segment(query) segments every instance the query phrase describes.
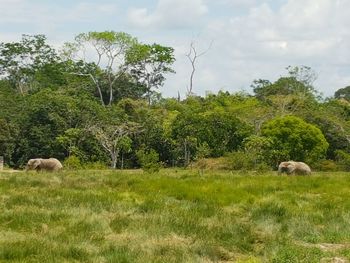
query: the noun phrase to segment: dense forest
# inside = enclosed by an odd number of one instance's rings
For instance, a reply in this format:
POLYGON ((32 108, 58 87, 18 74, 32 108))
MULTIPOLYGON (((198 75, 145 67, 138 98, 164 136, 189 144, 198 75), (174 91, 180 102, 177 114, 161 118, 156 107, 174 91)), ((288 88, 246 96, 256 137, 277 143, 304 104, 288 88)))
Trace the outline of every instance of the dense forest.
MULTIPOLYGON (((109 166, 113 168, 159 167, 186 166, 194 162, 211 158, 225 159, 231 169, 275 169, 279 162, 285 160, 306 161, 313 169, 326 170, 350 170, 350 86, 339 89, 332 98, 324 98, 313 86, 316 75, 311 68, 304 66, 291 66, 286 68, 286 75, 273 82, 261 79, 252 81, 252 94, 243 92, 231 93, 222 91, 217 94, 208 94, 204 97, 189 94, 186 98, 163 98, 159 92, 168 74, 176 74, 171 67, 175 60, 173 48, 155 44, 145 44, 126 33, 107 31, 82 33, 76 36, 74 40, 57 49, 49 45, 44 35, 24 35, 19 42, 0 43, 0 155, 4 156, 5 164, 13 168, 23 168, 28 159, 39 157, 55 157, 61 160, 66 167, 76 168, 109 166)), ((176 82, 171 85, 176 89, 176 82)))

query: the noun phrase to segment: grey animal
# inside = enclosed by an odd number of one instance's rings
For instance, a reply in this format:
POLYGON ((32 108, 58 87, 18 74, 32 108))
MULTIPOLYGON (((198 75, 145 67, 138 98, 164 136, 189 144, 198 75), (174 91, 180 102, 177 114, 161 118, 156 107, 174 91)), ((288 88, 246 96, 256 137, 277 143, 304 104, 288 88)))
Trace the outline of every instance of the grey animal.
POLYGON ((303 162, 288 161, 286 162, 281 162, 279 165, 278 170, 278 174, 286 173, 288 175, 309 175, 311 174, 311 170, 309 166, 303 162))
POLYGON ((58 171, 62 169, 63 167, 60 161, 55 158, 44 159, 40 158, 35 158, 37 159, 31 159, 27 162, 26 169, 27 170, 31 170, 42 171, 40 170, 49 171, 58 171))

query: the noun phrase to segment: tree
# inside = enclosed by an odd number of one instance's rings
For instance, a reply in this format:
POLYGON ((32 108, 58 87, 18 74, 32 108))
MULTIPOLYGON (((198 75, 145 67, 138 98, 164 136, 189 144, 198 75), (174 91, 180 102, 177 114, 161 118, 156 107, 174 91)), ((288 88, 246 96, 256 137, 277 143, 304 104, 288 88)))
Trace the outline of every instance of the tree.
POLYGON ((21 42, 5 43, 0 43, 0 76, 7 79, 18 92, 23 95, 34 89, 39 85, 41 81, 48 85, 48 83, 62 84, 65 81, 60 71, 61 67, 62 68, 58 57, 55 50, 51 46, 46 43, 46 37, 43 35, 23 35, 21 42))
POLYGON ((7 121, 8 120, 2 119, 0 117, 0 156, 4 156, 5 162, 9 165, 13 165, 13 157, 12 159, 15 150, 16 144, 16 140, 18 139, 19 129, 15 124, 7 121))
POLYGON ((253 162, 255 167, 259 164, 265 163, 266 161, 270 159, 269 156, 269 149, 271 146, 271 141, 269 138, 261 136, 253 135, 250 136, 246 138, 245 138, 243 142, 244 148, 245 153, 251 158, 253 162))
POLYGON ((237 150, 240 146, 244 138, 250 135, 252 131, 251 127, 241 121, 237 118, 226 112, 218 110, 214 111, 206 111, 202 113, 196 113, 192 111, 188 111, 178 115, 173 124, 173 136, 175 140, 183 141, 184 143, 196 141, 197 148, 205 143, 210 147, 210 157, 216 157, 221 156, 226 152, 237 150), (194 140, 189 138, 194 138, 194 140))
POLYGON ((334 93, 334 98, 339 99, 344 99, 348 101, 350 101, 350 86, 347 86, 347 87, 339 89, 334 93))
POLYGON ((74 43, 65 43, 63 48, 62 55, 65 60, 79 62, 82 66, 79 68, 75 68, 74 74, 84 76, 88 76, 93 82, 98 92, 100 101, 102 105, 111 105, 114 99, 114 83, 127 71, 126 62, 126 55, 131 48, 137 43, 137 40, 128 34, 123 32, 106 31, 102 32, 94 32, 82 33, 76 36, 74 43), (88 62, 88 56, 94 51, 95 53, 95 58, 94 62, 88 62), (104 84, 106 86, 108 98, 103 97, 104 84))
POLYGON ((304 161, 313 162, 325 157, 326 152, 329 145, 319 128, 306 122, 300 118, 293 116, 285 116, 276 118, 264 124, 262 128, 262 136, 268 138, 271 142, 270 155, 272 159, 270 164, 276 165, 280 162, 285 160, 304 161))
POLYGON ((65 131, 64 130, 64 134, 60 135, 56 138, 57 142, 63 146, 68 152, 68 157, 72 156, 71 155, 80 157, 79 156, 81 155, 78 144, 79 145, 81 140, 83 137, 83 130, 78 128, 70 128, 65 131))
POLYGON ((265 100, 269 98, 269 96, 280 95, 286 96, 287 95, 295 95, 313 98, 317 97, 317 92, 313 86, 313 82, 315 81, 317 77, 315 72, 309 67, 306 66, 296 67, 287 66, 288 76, 281 77, 273 83, 269 82, 271 81, 261 79, 253 81, 252 87, 256 97, 262 100, 265 100))
POLYGON ((198 53, 198 52, 195 47, 194 42, 191 42, 189 51, 186 55, 186 56, 190 62, 192 70, 191 70, 189 87, 188 87, 187 91, 189 96, 191 96, 194 94, 193 91, 193 80, 196 69, 196 63, 197 59, 207 53, 210 48, 211 48, 212 44, 212 42, 209 46, 205 51, 198 53))
POLYGON ((109 155, 111 159, 111 168, 116 169, 119 156, 122 149, 125 149, 125 141, 131 134, 136 132, 137 129, 135 124, 127 123, 123 123, 119 124, 114 125, 110 124, 98 125, 94 125, 88 128, 88 129, 96 138, 100 143, 105 150, 109 155))
POLYGON ((174 49, 170 47, 165 47, 158 44, 149 45, 143 44, 136 44, 131 48, 127 54, 127 62, 130 68, 129 71, 132 76, 145 88, 149 103, 150 104, 152 88, 157 89, 162 86, 165 80, 164 74, 168 73, 172 73, 176 72, 170 67, 175 60, 173 53, 174 49))
POLYGON ((111 164, 111 168, 115 169, 117 167, 117 163, 119 159, 119 156, 122 151, 129 151, 131 143, 131 136, 138 133, 142 132, 140 125, 135 122, 128 121, 128 116, 122 108, 117 105, 112 105, 114 106, 106 108, 99 114, 101 114, 98 119, 88 124, 86 130, 90 132, 97 140, 103 148, 110 158, 111 164))
POLYGON ((350 147, 350 103, 343 99, 329 99, 321 104, 314 110, 306 112, 304 117, 308 122, 313 124, 317 126, 323 133, 329 145, 327 152, 327 158, 334 159, 336 155, 337 150, 349 151, 350 147))

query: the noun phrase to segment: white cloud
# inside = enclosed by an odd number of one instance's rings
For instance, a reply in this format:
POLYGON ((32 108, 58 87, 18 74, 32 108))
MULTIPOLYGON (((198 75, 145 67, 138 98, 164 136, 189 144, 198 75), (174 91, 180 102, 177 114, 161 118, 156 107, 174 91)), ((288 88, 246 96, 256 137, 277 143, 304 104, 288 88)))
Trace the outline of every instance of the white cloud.
MULTIPOLYGON (((349 17, 350 1, 342 0, 289 0, 280 8, 273 8, 266 3, 250 8, 249 13, 227 19, 217 19, 210 22, 204 34, 216 42, 211 51, 202 58, 203 65, 198 64, 194 86, 195 92, 203 94, 205 90, 217 90, 224 86, 231 91, 237 91, 243 88, 250 91, 250 85, 254 79, 262 78, 274 81, 280 76, 286 74, 285 67, 303 65, 311 66, 319 75, 319 79, 315 83, 316 87, 327 96, 332 95, 336 89, 349 85, 350 55, 350 35, 346 29, 350 27, 349 17), (205 76, 210 76, 210 80, 205 76)), ((179 70, 186 69, 185 64, 177 66, 179 70)))
POLYGON ((257 4, 257 0, 217 0, 218 3, 225 5, 229 7, 236 8, 249 8, 257 4))
POLYGON ((78 22, 96 21, 105 17, 106 16, 115 14, 118 10, 116 5, 112 4, 104 4, 94 3, 78 2, 71 6, 55 4, 40 4, 25 0, 0 0, 1 9, 0 10, 0 25, 4 25, 15 24, 19 25, 23 24, 23 27, 31 27, 33 31, 41 31, 50 32, 54 29, 70 23, 73 28, 75 23, 78 22))
POLYGON ((139 8, 135 8, 135 1, 122 0, 80 1, 55 1, 0 0, 0 13, 1 41, 7 42, 20 39, 21 34, 46 34, 50 43, 55 42, 56 46, 63 41, 70 41, 77 33, 95 30, 109 30, 124 31, 138 37, 143 42, 150 43, 154 42, 175 48, 177 61, 174 67, 178 74, 169 76, 163 91, 164 96, 176 96, 178 90, 185 95, 191 69, 185 55, 194 36, 198 35, 196 41, 198 50, 205 50, 213 39, 213 47, 198 60, 194 81, 194 92, 203 95, 207 89, 215 92, 223 88, 233 92, 244 88, 248 90, 253 80, 259 78, 274 80, 286 73, 285 67, 289 65, 309 65, 319 74, 319 78, 314 84, 327 95, 333 94, 335 90, 350 84, 350 18, 350 0, 168 0, 148 0, 138 1, 139 8), (120 11, 129 10, 126 14, 120 11))
POLYGON ((155 9, 153 12, 146 8, 136 8, 130 9, 128 15, 128 19, 130 24, 136 27, 143 28, 150 28, 154 29, 159 28, 187 28, 198 24, 198 20, 204 15, 208 12, 208 8, 202 0, 159 0, 155 9))

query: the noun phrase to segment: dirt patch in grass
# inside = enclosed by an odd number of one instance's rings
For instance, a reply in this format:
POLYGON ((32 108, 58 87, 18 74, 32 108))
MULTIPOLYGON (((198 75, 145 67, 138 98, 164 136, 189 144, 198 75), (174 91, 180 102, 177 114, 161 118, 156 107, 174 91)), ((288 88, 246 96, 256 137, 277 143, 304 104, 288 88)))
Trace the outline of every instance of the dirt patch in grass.
POLYGON ((314 243, 316 244, 311 243, 301 242, 297 242, 297 244, 303 246, 303 247, 314 248, 318 248, 326 252, 335 252, 339 250, 350 249, 350 243, 343 244, 327 243, 314 243))

